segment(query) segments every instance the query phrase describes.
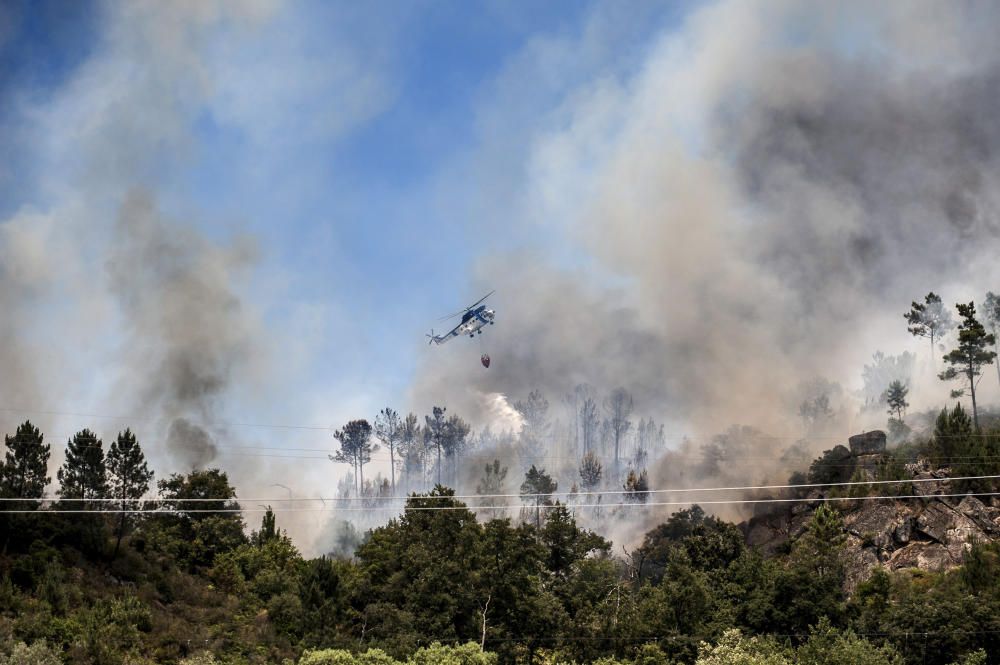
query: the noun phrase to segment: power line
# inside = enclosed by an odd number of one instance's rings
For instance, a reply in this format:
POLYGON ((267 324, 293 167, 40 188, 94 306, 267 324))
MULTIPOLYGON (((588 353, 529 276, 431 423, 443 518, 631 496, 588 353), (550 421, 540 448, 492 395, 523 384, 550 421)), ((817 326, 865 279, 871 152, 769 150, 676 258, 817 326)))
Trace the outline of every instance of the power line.
MULTIPOLYGON (((615 490, 539 493, 495 494, 417 496, 357 497, 241 498, 236 497, 216 498, 192 498, 144 499, 153 502, 209 502, 230 501, 273 502, 332 501, 398 501, 412 499, 463 499, 560 497, 602 495, 646 495, 664 493, 685 493, 790 489, 862 486, 913 483, 1000 479, 999 475, 988 475, 964 476, 942 478, 918 478, 899 480, 841 481, 843 482, 719 487, 633 490, 615 490)), ((123 499, 102 497, 89 499, 81 498, 65 498, 58 501, 83 502, 117 502, 123 499)), ((39 501, 45 499, 16 497, 0 497, 0 502, 19 501, 39 501)))
MULTIPOLYGON (((696 501, 632 502, 576 504, 543 504, 521 506, 528 509, 549 510, 560 508, 572 509, 585 508, 631 508, 700 505, 718 505, 828 502, 955 498, 959 497, 1000 496, 1000 492, 969 492, 931 495, 918 494, 851 497, 736 499, 696 501)), ((30 514, 35 515, 62 514, 224 514, 278 512, 369 512, 390 507, 383 506, 348 507, 337 506, 312 508, 292 507, 273 509, 269 507, 253 508, 194 509, 172 508, 162 508, 112 509, 108 510, 94 509, 71 510, 67 509, 25 509, 3 510, 0 514, 30 514)), ((439 511, 505 509, 517 507, 504 504, 490 504, 474 506, 406 506, 404 511, 439 511)), ((451 497, 415 497, 419 498, 455 498, 451 497)))

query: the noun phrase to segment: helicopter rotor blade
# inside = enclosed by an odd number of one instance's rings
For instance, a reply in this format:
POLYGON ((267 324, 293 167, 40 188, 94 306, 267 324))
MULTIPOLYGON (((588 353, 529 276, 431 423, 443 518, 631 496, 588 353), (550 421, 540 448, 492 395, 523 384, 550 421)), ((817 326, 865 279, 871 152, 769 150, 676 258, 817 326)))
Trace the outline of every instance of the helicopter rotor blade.
POLYGON ((443 317, 437 321, 441 322, 446 321, 450 319, 463 314, 475 308, 489 297, 495 293, 495 290, 494 290, 484 296, 473 304, 453 314, 443 317))
POLYGON ((474 308, 484 301, 489 297, 495 293, 495 290, 493 290, 487 294, 480 299, 476 302, 468 307, 467 310, 470 310, 474 308))

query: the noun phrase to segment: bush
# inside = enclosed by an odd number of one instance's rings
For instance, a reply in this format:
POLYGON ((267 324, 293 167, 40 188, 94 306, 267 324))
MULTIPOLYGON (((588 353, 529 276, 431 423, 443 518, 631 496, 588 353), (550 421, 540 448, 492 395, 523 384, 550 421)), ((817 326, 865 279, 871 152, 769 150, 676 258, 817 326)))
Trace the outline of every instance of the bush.
POLYGON ((325 649, 314 651, 306 651, 297 665, 403 665, 379 649, 370 649, 362 654, 354 655, 349 651, 341 649, 325 649))
POLYGON ((0 656, 0 665, 61 665, 62 661, 58 653, 47 645, 44 640, 28 646, 23 642, 16 643, 10 654, 5 656, 0 656))
POLYGON ((445 646, 436 642, 427 647, 423 647, 413 654, 408 661, 408 665, 496 665, 498 661, 497 654, 481 651, 477 644, 469 643, 459 646, 445 646))

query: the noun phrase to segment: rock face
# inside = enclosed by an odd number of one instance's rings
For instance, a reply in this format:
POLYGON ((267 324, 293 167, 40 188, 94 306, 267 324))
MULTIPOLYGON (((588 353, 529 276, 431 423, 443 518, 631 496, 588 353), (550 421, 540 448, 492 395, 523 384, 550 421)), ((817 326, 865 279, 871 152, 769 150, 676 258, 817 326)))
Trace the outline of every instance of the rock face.
POLYGON ((880 430, 875 430, 865 433, 856 435, 849 437, 849 445, 851 454, 857 456, 863 455, 884 454, 886 451, 886 433, 880 430))
MULTIPOLYGON (((972 540, 991 540, 1000 538, 1000 508, 989 506, 971 495, 959 500, 930 497, 923 499, 902 500, 878 499, 838 503, 847 533, 848 591, 853 591, 857 585, 870 577, 874 566, 881 565, 891 570, 916 567, 929 570, 941 570, 958 566, 962 563, 965 551, 972 540)), ((770 555, 780 551, 801 534, 815 509, 814 505, 796 515, 791 511, 755 518, 744 524, 747 543, 770 555)))
MULTIPOLYGON (((956 567, 961 563, 971 540, 992 540, 1000 538, 1000 501, 993 500, 989 506, 973 496, 955 497, 941 496, 956 493, 948 468, 933 469, 924 461, 906 465, 907 474, 916 482, 901 482, 897 493, 916 495, 918 499, 901 499, 874 497, 833 503, 841 514, 847 534, 848 591, 853 592, 857 585, 870 577, 875 566, 880 565, 892 570, 916 567, 928 570, 939 570, 956 567)), ((766 556, 786 550, 791 542, 801 535, 824 496, 822 489, 814 489, 803 501, 769 514, 755 516, 742 525, 748 545, 759 548, 766 556)), ((880 430, 849 437, 850 450, 839 445, 827 454, 849 462, 852 469, 872 480, 886 452, 886 434, 880 430)))

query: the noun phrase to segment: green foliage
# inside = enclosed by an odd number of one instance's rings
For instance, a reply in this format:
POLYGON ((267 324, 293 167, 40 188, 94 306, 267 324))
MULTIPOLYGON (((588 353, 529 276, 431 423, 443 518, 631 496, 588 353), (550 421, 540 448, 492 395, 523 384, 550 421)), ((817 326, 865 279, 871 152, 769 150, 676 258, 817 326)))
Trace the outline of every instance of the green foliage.
POLYGON ((791 665, 793 661, 788 658, 784 650, 774 641, 766 638, 754 637, 744 637, 739 630, 727 630, 715 646, 703 642, 699 647, 696 665, 791 665))
MULTIPOLYGON (((57 476, 60 486, 59 495, 64 499, 83 499, 106 498, 108 491, 107 475, 102 441, 90 430, 84 429, 74 435, 67 444, 64 463, 58 471, 57 476)), ((99 509, 98 504, 85 502, 68 502, 61 508, 73 510, 99 509)))
POLYGON ((681 510, 670 516, 667 521, 647 533, 637 552, 641 576, 657 583, 661 580, 675 548, 682 548, 694 568, 705 571, 722 569, 741 556, 745 548, 743 535, 736 526, 712 516, 707 516, 700 506, 696 505, 688 509, 681 510))
POLYGON ((886 392, 886 401, 888 408, 888 414, 896 416, 896 420, 902 423, 904 410, 910 405, 906 400, 908 392, 908 388, 901 380, 894 380, 889 385, 886 392))
POLYGON ((219 469, 194 470, 186 475, 174 474, 168 479, 158 483, 164 507, 176 511, 176 515, 159 519, 154 530, 159 549, 173 555, 184 565, 190 568, 210 566, 218 555, 235 549, 248 541, 244 531, 243 519, 238 511, 240 507, 235 500, 235 490, 229 483, 227 475, 219 469), (224 511, 218 513, 194 511, 224 511))
POLYGON ((823 617, 827 617, 839 623, 844 615, 844 583, 846 574, 844 546, 846 535, 841 518, 836 511, 824 504, 816 510, 803 535, 794 544, 785 570, 776 578, 775 619, 778 628, 783 632, 800 634, 823 617))
POLYGON ((208 652, 201 652, 179 661, 179 665, 216 665, 218 662, 212 653, 208 652))
POLYGON ((592 491, 600 485, 602 474, 602 465, 600 461, 592 451, 589 451, 582 457, 579 469, 579 473, 582 487, 587 491, 592 491))
POLYGON ((977 379, 984 365, 992 364, 997 355, 996 351, 989 348, 996 345, 996 338, 993 334, 987 333, 984 327, 975 317, 975 305, 971 302, 967 304, 957 304, 957 308, 964 321, 959 326, 958 346, 944 356, 945 362, 950 366, 938 376, 943 380, 962 380, 969 391, 971 397, 975 430, 979 432, 978 410, 976 396, 977 379))
MULTIPOLYGON (((109 496, 116 499, 115 506, 121 510, 133 510, 139 507, 139 501, 148 490, 154 474, 148 467, 142 450, 134 434, 127 428, 124 432, 120 432, 108 451, 106 462, 109 490, 109 496)), ((116 543, 114 555, 116 558, 123 538, 132 518, 122 512, 118 517, 116 531, 116 543)))
POLYGON ((505 481, 508 471, 508 466, 501 467, 499 459, 494 459, 494 461, 485 465, 484 470, 484 474, 476 489, 476 493, 482 495, 493 495, 502 493, 505 481))
POLYGON ((49 647, 43 639, 29 646, 22 642, 15 644, 8 655, 0 656, 0 665, 61 665, 62 661, 58 652, 49 647))
POLYGON ((955 326, 950 313, 943 304, 941 297, 932 292, 926 295, 923 304, 913 300, 910 312, 903 314, 909 325, 907 330, 916 337, 927 337, 930 341, 931 347, 933 352, 935 342, 955 326))
POLYGON ((298 665, 404 665, 380 649, 370 649, 363 653, 353 654, 349 651, 341 649, 326 649, 317 651, 306 651, 298 662, 298 665))
POLYGON ((549 511, 542 529, 539 534, 541 543, 548 551, 545 562, 548 572, 565 580, 574 566, 592 552, 599 551, 607 553, 611 544, 596 534, 578 528, 575 519, 564 505, 557 503, 556 507, 549 511))
POLYGON ((536 527, 541 527, 541 505, 552 506, 552 495, 558 489, 558 483, 552 479, 551 475, 547 474, 544 469, 539 469, 533 464, 526 473, 524 482, 520 485, 520 493, 524 503, 535 507, 535 515, 536 527))
POLYGON ((952 665, 987 665, 987 654, 985 650, 981 649, 977 649, 976 651, 966 654, 960 659, 952 665))
POLYGON ((393 494, 395 493, 395 475, 397 464, 396 456, 403 432, 403 424, 397 412, 391 408, 387 407, 376 416, 374 430, 376 436, 389 451, 390 457, 391 486, 393 494))
POLYGON ((408 499, 404 515, 374 530, 371 537, 356 553, 371 592, 367 599, 368 603, 387 603, 412 616, 414 629, 421 635, 440 638, 472 638, 479 632, 477 618, 481 601, 479 570, 481 566, 480 547, 482 529, 471 512, 459 502, 448 498, 455 494, 452 490, 437 486, 434 491, 424 497, 416 495, 408 499), (449 510, 420 510, 431 506, 453 508, 449 510))
MULTIPOLYGON (((686 663, 803 663, 807 665, 940 665, 991 662, 986 654, 1000 653, 1000 545, 971 542, 962 567, 949 573, 875 571, 848 599, 845 595, 845 532, 838 513, 821 504, 789 551, 769 558, 746 547, 741 529, 692 506, 647 533, 642 544, 624 561, 601 536, 580 528, 570 508, 550 500, 557 482, 542 469, 530 468, 523 489, 539 508, 544 501, 550 509, 521 524, 498 518, 483 523, 445 487, 409 499, 402 516, 374 530, 353 559, 303 559, 270 510, 249 539, 238 512, 200 513, 204 508, 238 511, 235 493, 224 473, 217 469, 174 475, 158 484, 167 510, 139 520, 117 556, 110 559, 69 536, 81 520, 44 519, 44 512, 25 522, 0 558, 0 635, 21 660, 116 665, 162 662, 246 664, 299 662, 392 665, 435 663, 617 663, 623 665, 659 665, 686 663)), ((152 477, 128 429, 113 444, 106 461, 113 497, 129 506, 141 505, 140 487, 152 477)), ((972 436, 972 419, 958 406, 938 417, 934 445, 957 457, 995 450, 999 436, 972 436)), ((878 479, 906 479, 902 464, 922 453, 916 443, 894 450, 877 469, 878 479)), ((79 458, 62 473, 66 499, 76 482, 90 448, 79 445, 79 458)), ((489 483, 503 482, 498 460, 489 466, 489 483)), ((960 468, 983 469, 994 463, 988 455, 960 468)), ((813 475, 828 471, 814 462, 813 475)))
POLYGON ((623 496, 626 500, 635 503, 645 503, 649 496, 648 491, 649 487, 647 471, 644 469, 638 474, 633 470, 629 470, 626 480, 623 486, 625 493, 623 496))
POLYGON ((903 659, 891 645, 878 646, 857 636, 852 630, 841 631, 833 627, 825 616, 817 625, 810 629, 808 640, 798 648, 795 661, 801 665, 903 665, 903 659))
POLYGON ((481 651, 477 644, 469 643, 458 646, 446 646, 436 642, 429 646, 418 649, 407 661, 407 665, 497 665, 498 659, 496 654, 481 651))
POLYGON ((332 458, 336 461, 350 464, 355 472, 356 493, 360 496, 363 483, 363 466, 371 460, 371 454, 379 447, 371 443, 372 427, 368 421, 363 419, 357 419, 349 422, 341 429, 334 433, 334 438, 339 442, 340 448, 332 458))
POLYGON ((672 661, 657 644, 644 644, 639 649, 633 661, 634 665, 672 665, 672 661))
MULTIPOLYGON (((43 443, 43 436, 38 428, 34 427, 28 420, 18 427, 14 436, 5 436, 5 462, 0 467, 0 495, 4 498, 17 498, 38 499, 43 496, 45 486, 51 481, 47 473, 47 465, 50 454, 50 446, 43 443)), ((36 509, 39 504, 33 501, 15 502, 18 509, 36 509)))
POLYGON ((824 451, 823 455, 812 462, 808 472, 807 479, 810 484, 818 484, 839 483, 847 481, 853 473, 853 465, 850 452, 844 445, 838 445, 831 449, 824 451))

